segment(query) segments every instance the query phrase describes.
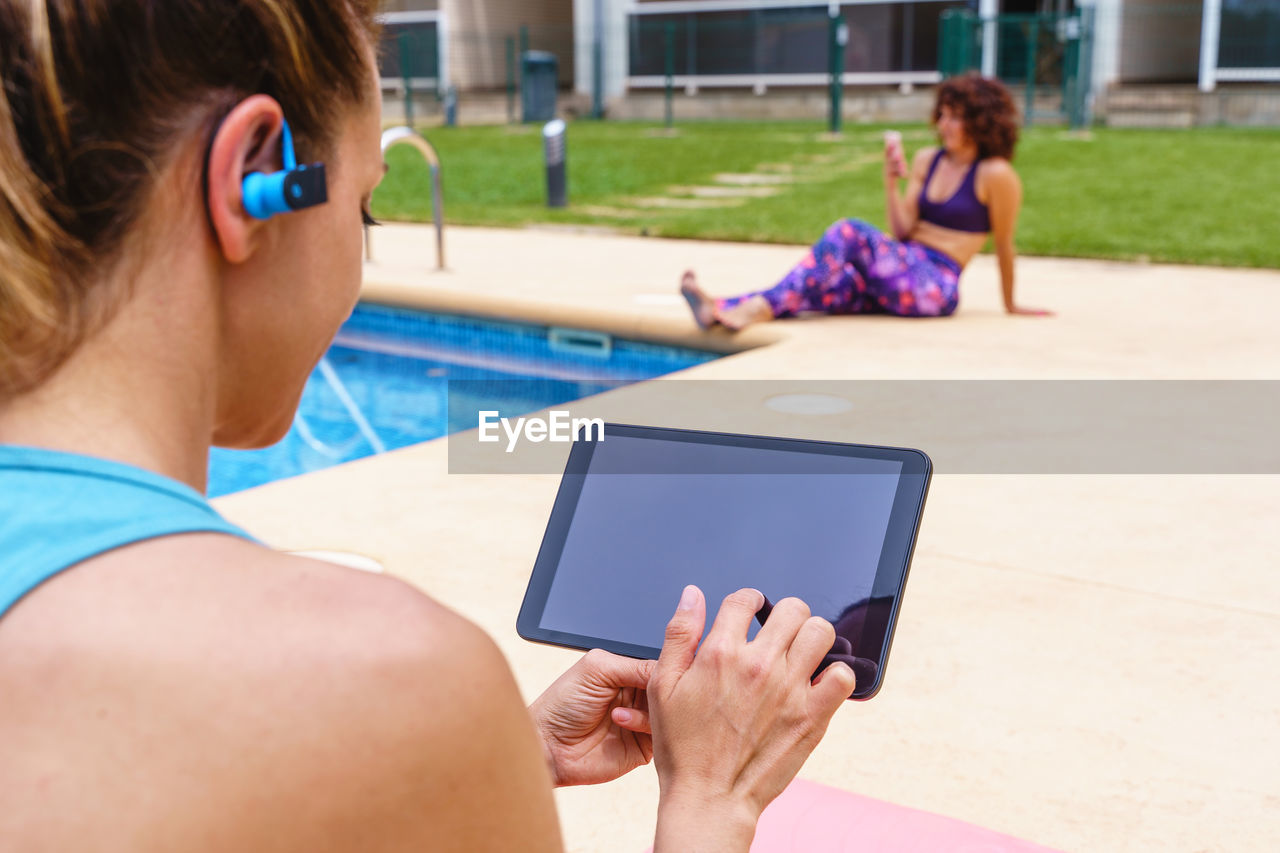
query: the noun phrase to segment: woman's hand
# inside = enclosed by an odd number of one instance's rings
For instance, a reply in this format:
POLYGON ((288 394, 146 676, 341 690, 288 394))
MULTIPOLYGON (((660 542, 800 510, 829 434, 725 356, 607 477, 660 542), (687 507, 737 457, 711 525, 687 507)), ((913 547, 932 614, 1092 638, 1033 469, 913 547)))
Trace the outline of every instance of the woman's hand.
POLYGON ((705 623, 705 602, 698 587, 689 586, 667 628, 665 643, 648 687, 655 760, 661 791, 656 851, 747 850, 761 811, 787 786, 821 738, 835 712, 855 689, 855 675, 845 663, 833 663, 811 684, 810 676, 834 644, 835 630, 826 620, 811 616, 807 605, 795 598, 784 599, 775 606, 754 641, 747 642, 748 628, 765 599, 757 590, 743 589, 726 598, 705 641, 698 647, 705 623))
POLYGON ((886 181, 890 181, 908 177, 909 171, 902 142, 901 134, 893 131, 885 132, 884 158, 884 172, 886 181))
POLYGON ((653 754, 645 689, 656 662, 630 659, 594 649, 585 655, 542 694, 529 708, 541 738, 556 786, 595 784, 613 780, 648 762, 653 754))
POLYGON ((918 203, 925 173, 922 169, 922 165, 932 149, 921 149, 916 155, 912 165, 908 166, 900 139, 894 140, 886 133, 884 164, 884 183, 887 219, 894 237, 899 240, 906 240, 910 238, 919 220, 918 203), (899 191, 901 177, 907 179, 905 190, 899 191))

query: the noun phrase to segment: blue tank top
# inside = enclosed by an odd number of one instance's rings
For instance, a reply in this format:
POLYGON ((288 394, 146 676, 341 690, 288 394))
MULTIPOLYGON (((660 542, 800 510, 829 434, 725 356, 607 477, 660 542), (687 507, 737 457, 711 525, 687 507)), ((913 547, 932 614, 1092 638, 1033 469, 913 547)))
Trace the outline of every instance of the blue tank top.
POLYGON ((200 493, 174 480, 129 465, 76 454, 26 447, 0 445, 0 618, 23 597, 47 579, 83 561, 120 546, 171 534, 194 532, 218 532, 252 540, 245 531, 225 520, 200 493))
POLYGON ((927 196, 927 190, 945 149, 939 149, 932 161, 918 200, 918 212, 921 220, 954 230, 977 233, 989 233, 991 229, 988 206, 981 203, 976 196, 975 181, 976 171, 980 160, 975 159, 966 173, 959 187, 951 197, 942 202, 931 202, 927 196))

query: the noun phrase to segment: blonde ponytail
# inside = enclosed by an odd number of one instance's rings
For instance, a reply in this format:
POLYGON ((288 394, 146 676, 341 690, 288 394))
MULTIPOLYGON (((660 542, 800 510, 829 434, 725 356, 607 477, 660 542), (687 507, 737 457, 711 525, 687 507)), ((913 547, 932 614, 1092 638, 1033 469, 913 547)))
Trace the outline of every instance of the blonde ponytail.
POLYGON ((115 262, 153 184, 154 173, 199 113, 259 92, 274 96, 284 106, 300 148, 324 149, 332 144, 340 110, 370 95, 369 47, 376 37, 374 0, 0 0, 0 279, 0 404, 39 385, 58 368, 110 313, 116 294, 101 293, 93 276, 115 262))

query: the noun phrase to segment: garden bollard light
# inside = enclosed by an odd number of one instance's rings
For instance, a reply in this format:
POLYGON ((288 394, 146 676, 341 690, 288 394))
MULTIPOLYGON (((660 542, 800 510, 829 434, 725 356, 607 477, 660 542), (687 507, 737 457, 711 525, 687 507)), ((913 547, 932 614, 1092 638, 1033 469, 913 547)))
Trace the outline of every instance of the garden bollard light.
POLYGON ((549 207, 558 208, 567 206, 567 185, 566 124, 562 119, 554 119, 543 126, 543 132, 548 194, 547 203, 549 207))
POLYGON ((450 86, 445 90, 443 99, 445 122, 446 126, 453 127, 457 126, 457 117, 458 95, 456 86, 450 86))

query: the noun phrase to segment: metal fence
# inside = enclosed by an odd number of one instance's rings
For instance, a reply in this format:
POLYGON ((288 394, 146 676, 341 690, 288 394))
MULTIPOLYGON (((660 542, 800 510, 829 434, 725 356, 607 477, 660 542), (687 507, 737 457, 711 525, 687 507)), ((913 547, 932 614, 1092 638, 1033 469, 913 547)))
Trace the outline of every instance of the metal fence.
POLYGON ((982 18, 966 9, 948 10, 942 14, 938 65, 944 77, 971 71, 980 71, 1018 89, 1022 93, 1024 121, 1029 124, 1039 119, 1068 122, 1075 128, 1090 123, 1090 73, 1092 65, 1093 27, 1093 8, 1087 8, 1071 14, 1009 14, 982 18))
POLYGON ((967 7, 967 0, 928 0, 924 2, 873 3, 839 6, 834 16, 828 6, 770 8, 649 14, 639 5, 628 21, 628 86, 632 88, 661 87, 671 72, 681 88, 738 86, 759 87, 825 85, 833 47, 840 49, 839 73, 846 84, 936 83, 939 15, 947 9, 967 7), (832 42, 832 30, 843 34, 841 42, 832 42))
POLYGON ((449 106, 462 103, 465 121, 520 121, 525 57, 528 51, 544 51, 556 57, 561 110, 571 115, 673 116, 673 111, 708 116, 796 117, 826 115, 833 131, 843 115, 922 115, 920 99, 891 99, 894 88, 906 93, 968 69, 999 77, 1014 89, 1027 121, 1084 125, 1098 118, 1135 124, 1280 124, 1280 84, 1280 44, 1280 0, 1184 0, 1178 3, 1126 3, 1097 12, 1091 6, 1060 13, 978 16, 974 0, 917 0, 805 6, 750 4, 740 9, 730 2, 634 3, 604 23, 520 25, 518 12, 483 34, 451 30, 441 12, 403 13, 386 23, 380 65, 389 104, 400 102, 407 119, 449 120, 458 116, 449 106), (1219 88, 1209 96, 1198 96, 1196 81, 1219 88), (1214 3, 1221 7, 1220 17, 1209 14, 1214 3))
POLYGON ((604 111, 604 69, 610 50, 625 46, 622 81, 628 93, 664 92, 669 106, 675 91, 691 95, 703 90, 743 90, 760 94, 770 89, 821 89, 830 100, 827 117, 838 130, 840 97, 845 86, 911 86, 938 83, 939 10, 961 6, 966 0, 922 0, 918 2, 848 5, 831 14, 830 7, 757 9, 744 13, 633 14, 626 19, 625 34, 609 29, 584 42, 571 26, 519 26, 486 34, 448 32, 435 21, 385 26, 380 63, 384 89, 401 102, 406 119, 446 116, 451 97, 471 104, 486 103, 490 120, 503 100, 508 121, 519 120, 524 58, 529 51, 544 51, 557 56, 560 89, 581 89, 584 76, 590 93, 579 101, 581 111, 600 117, 604 111))
POLYGON ((507 121, 520 120, 520 94, 523 87, 523 57, 532 52, 549 53, 557 58, 557 86, 564 91, 573 87, 575 71, 575 35, 572 25, 516 25, 484 33, 446 32, 435 22, 408 25, 384 25, 379 64, 383 88, 401 103, 407 121, 412 122, 415 116, 447 117, 449 105, 467 99, 485 104, 488 111, 484 118, 492 119, 494 110, 505 114, 507 121))

